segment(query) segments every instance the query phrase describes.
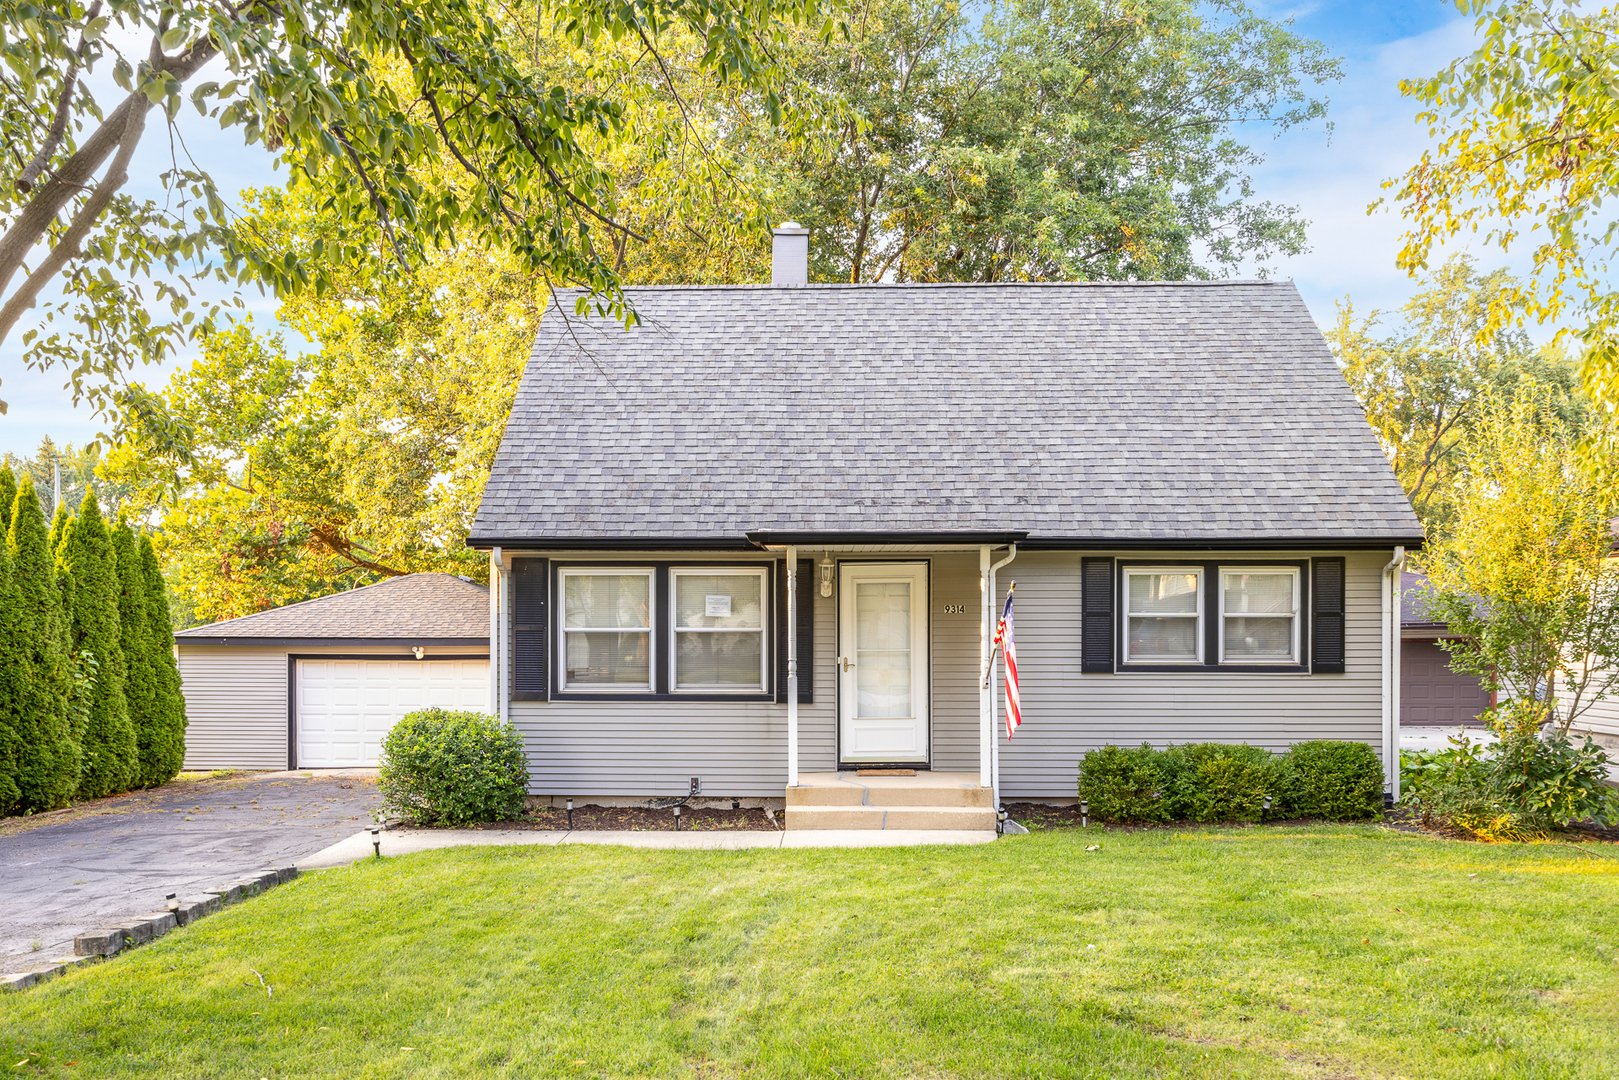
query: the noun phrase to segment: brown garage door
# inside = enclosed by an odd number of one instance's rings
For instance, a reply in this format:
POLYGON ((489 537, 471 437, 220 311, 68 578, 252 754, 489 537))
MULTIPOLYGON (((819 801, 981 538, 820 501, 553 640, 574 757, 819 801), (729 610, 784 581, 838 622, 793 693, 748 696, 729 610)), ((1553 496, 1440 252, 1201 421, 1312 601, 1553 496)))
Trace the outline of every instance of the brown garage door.
POLYGON ((1471 724, 1489 704, 1489 693, 1481 685, 1477 677, 1450 670, 1449 656, 1434 640, 1404 640, 1402 644, 1401 667, 1401 724, 1410 726, 1471 724))

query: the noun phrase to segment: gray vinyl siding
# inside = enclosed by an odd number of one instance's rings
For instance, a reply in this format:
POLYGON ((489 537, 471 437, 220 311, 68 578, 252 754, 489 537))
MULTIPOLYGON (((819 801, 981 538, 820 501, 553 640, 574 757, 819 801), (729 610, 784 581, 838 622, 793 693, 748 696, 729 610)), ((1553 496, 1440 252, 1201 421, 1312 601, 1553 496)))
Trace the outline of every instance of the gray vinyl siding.
MULTIPOLYGON (((998 724, 1003 792, 1012 799, 1073 797, 1079 755, 1105 743, 1243 741, 1280 750, 1295 741, 1322 738, 1362 740, 1382 750, 1379 581, 1390 552, 1228 553, 1229 560, 1294 560, 1314 554, 1343 554, 1347 560, 1346 666, 1344 675, 1250 674, 1080 674, 1080 555, 1108 552, 1026 552, 997 574, 1002 602, 1008 582, 1017 581, 1017 623, 1024 724, 1010 745, 998 724)), ((628 698, 622 701, 511 701, 510 716, 523 736, 531 767, 531 793, 545 795, 652 797, 684 795, 692 776, 701 777, 705 796, 780 797, 786 780, 786 705, 766 702, 679 702, 628 698)), ((978 771, 979 592, 977 552, 923 554, 863 552, 857 558, 929 561, 933 769, 978 771), (951 603, 965 606, 963 615, 943 614, 951 603)), ((836 599, 815 596, 814 704, 800 705, 800 767, 805 773, 836 768, 836 599)))
MULTIPOLYGON (((345 646, 308 647, 217 645, 178 641, 178 660, 187 715, 185 770, 202 770, 228 768, 281 770, 287 768, 288 694, 288 656, 359 655, 400 658, 411 656, 407 649, 345 646)), ((484 655, 481 648, 433 648, 434 655, 484 655)))
MULTIPOLYGON (((1346 552, 1346 673, 1339 675, 1166 673, 1080 674, 1078 553, 1026 553, 998 574, 1002 602, 1008 580, 1017 581, 1016 621, 1023 725, 1011 741, 998 729, 1004 797, 1073 797, 1076 791, 1078 758, 1088 750, 1111 743, 1129 745, 1207 741, 1244 742, 1281 751, 1294 742, 1315 739, 1357 740, 1382 750, 1380 575, 1391 552, 1346 552)), ((1231 553, 1209 559, 1293 559, 1309 553, 1231 553)), ((1151 561, 1152 554, 1112 553, 1132 560, 1151 561)))
MULTIPOLYGON (((1585 731, 1599 735, 1619 737, 1619 697, 1608 697, 1585 709, 1574 719, 1572 729, 1576 731, 1585 731)), ((1569 695, 1559 692, 1560 705, 1566 708, 1569 701, 1569 695)))

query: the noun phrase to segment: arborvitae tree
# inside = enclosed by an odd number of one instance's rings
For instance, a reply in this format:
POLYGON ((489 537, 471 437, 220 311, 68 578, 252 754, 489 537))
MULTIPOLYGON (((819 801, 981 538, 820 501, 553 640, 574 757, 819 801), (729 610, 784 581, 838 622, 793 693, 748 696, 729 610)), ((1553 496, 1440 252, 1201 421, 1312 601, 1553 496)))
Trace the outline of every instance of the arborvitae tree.
POLYGON ((0 544, 0 817, 14 813, 21 800, 21 790, 18 784, 20 736, 16 730, 17 700, 27 676, 23 657, 16 641, 16 590, 10 555, 6 544, 0 544))
POLYGON ((9 533, 17 489, 17 484, 12 469, 4 464, 0 464, 0 539, 9 533))
POLYGON ((52 519, 49 535, 49 547, 53 557, 60 547, 64 536, 72 519, 64 502, 56 506, 52 519))
POLYGON ((12 607, 15 650, 22 657, 22 685, 16 697, 13 724, 19 738, 17 782, 21 792, 18 810, 44 811, 67 805, 80 780, 81 750, 69 724, 67 703, 70 689, 68 631, 44 515, 31 478, 24 477, 15 495, 7 541, 16 604, 12 607))
POLYGON ((139 787, 153 786, 146 778, 151 757, 149 726, 153 718, 155 687, 149 642, 148 594, 140 564, 139 551, 135 533, 121 516, 109 531, 114 557, 117 581, 120 642, 126 665, 126 699, 130 720, 135 732, 137 752, 137 766, 134 784, 139 787))
POLYGON ((187 721, 180 677, 173 650, 172 623, 165 584, 151 539, 144 532, 139 539, 139 557, 143 579, 147 592, 148 644, 154 687, 153 709, 147 735, 151 751, 148 759, 145 742, 142 751, 143 782, 150 784, 166 782, 179 772, 183 764, 187 721))
POLYGON ((135 783, 139 769, 136 738, 126 699, 127 667, 120 639, 118 571, 111 538, 95 497, 87 496, 63 533, 57 552, 58 576, 65 581, 72 646, 75 653, 86 652, 95 661, 94 684, 90 692, 83 744, 85 763, 77 797, 96 798, 129 790, 135 783))

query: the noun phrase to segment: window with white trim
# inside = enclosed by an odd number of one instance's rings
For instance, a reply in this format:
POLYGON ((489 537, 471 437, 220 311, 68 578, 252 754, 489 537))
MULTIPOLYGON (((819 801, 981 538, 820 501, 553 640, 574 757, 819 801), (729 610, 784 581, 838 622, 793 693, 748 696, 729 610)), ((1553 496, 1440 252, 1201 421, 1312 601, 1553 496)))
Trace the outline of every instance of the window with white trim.
POLYGON ((670 689, 675 692, 764 692, 767 688, 766 600, 768 593, 768 571, 763 568, 680 568, 670 569, 673 614, 671 655, 674 661, 670 689))
POLYGON ((1292 665, 1300 663, 1300 618, 1301 572, 1295 567, 1222 567, 1220 595, 1220 662, 1230 664, 1269 664, 1292 665))
POLYGON ((1124 570, 1124 608, 1123 661, 1127 663, 1202 664, 1202 568, 1181 566, 1177 567, 1130 567, 1124 570))
POLYGON ((647 692, 653 688, 653 618, 654 574, 650 569, 567 568, 559 571, 562 598, 563 676, 561 689, 618 692, 647 692))

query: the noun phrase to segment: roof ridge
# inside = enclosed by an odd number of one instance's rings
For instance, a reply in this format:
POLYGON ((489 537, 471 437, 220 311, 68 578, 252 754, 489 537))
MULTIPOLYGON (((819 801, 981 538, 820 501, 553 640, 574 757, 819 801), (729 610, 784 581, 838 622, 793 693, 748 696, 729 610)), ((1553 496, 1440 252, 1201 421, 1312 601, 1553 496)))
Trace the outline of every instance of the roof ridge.
MULTIPOLYGON (((813 282, 797 285, 777 285, 770 283, 667 283, 626 285, 624 291, 692 291, 779 290, 783 291, 840 290, 970 289, 977 290, 998 289, 1143 288, 1269 287, 1294 284, 1293 279, 1234 278, 1230 279, 1180 280, 977 282, 813 282)), ((587 291, 582 287, 557 288, 554 293, 577 293, 587 291)))

